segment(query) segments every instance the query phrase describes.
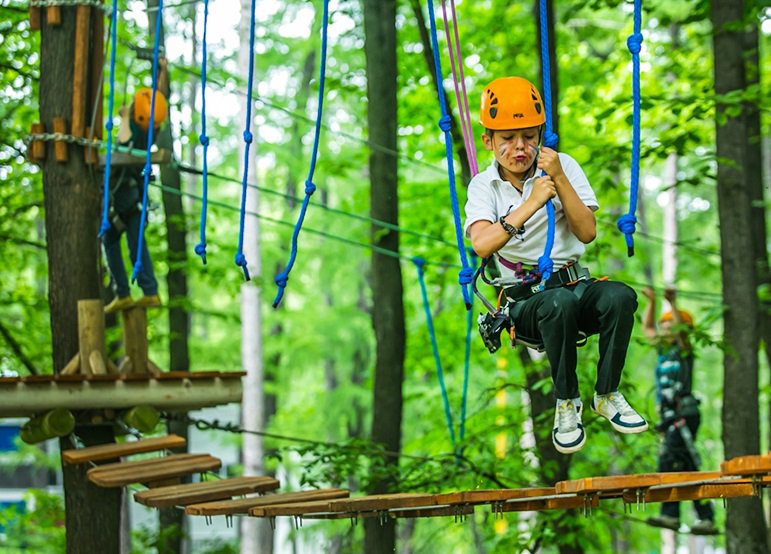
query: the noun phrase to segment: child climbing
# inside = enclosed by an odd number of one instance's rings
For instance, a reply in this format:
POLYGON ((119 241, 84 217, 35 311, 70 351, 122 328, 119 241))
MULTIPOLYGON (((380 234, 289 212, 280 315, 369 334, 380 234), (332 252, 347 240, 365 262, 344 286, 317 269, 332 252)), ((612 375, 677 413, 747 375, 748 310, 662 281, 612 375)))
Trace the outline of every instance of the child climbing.
MULTIPOLYGON (((645 287, 642 292, 649 301, 643 316, 644 332, 651 342, 656 345, 658 356, 655 376, 656 380, 656 398, 660 419, 656 429, 664 434, 659 455, 658 472, 699 471, 700 458, 695 446, 696 435, 700 424, 699 402, 692 393, 692 383, 694 356, 688 335, 688 329, 693 329, 694 322, 691 313, 677 308, 675 289, 667 288, 664 295, 672 308, 660 316, 658 329, 656 323, 656 298, 653 289, 645 287)), ((714 512, 709 501, 694 500, 694 506, 698 519, 690 528, 693 534, 711 535, 717 533, 714 523, 714 512)), ((650 517, 647 521, 650 525, 676 530, 680 528, 680 502, 663 502, 659 516, 650 517)))
POLYGON ((468 189, 465 230, 478 256, 494 256, 506 287, 503 292, 509 309, 510 325, 517 335, 542 343, 551 367, 556 399, 556 407, 552 438, 556 449, 563 453, 576 452, 585 445, 586 436, 582 421, 583 406, 579 393, 577 374, 577 342, 580 334, 599 334, 599 360, 592 409, 610 421, 613 428, 622 433, 640 433, 648 429, 646 421, 631 407, 618 389, 634 322, 633 315, 637 307, 636 293, 624 283, 593 279, 578 262, 586 247, 597 235, 594 211, 598 209, 596 197, 582 169, 572 157, 543 146, 545 127, 544 107, 539 91, 528 81, 520 77, 506 77, 491 81, 482 94, 480 122, 484 127, 483 144, 495 156, 491 165, 472 179, 468 189), (545 203, 553 201, 556 222, 552 255, 555 271, 541 291, 537 264, 547 239, 547 217, 545 203))
MULTIPOLYGON (((141 268, 137 276, 137 282, 144 294, 136 302, 132 299, 121 248, 121 237, 125 233, 127 240, 131 262, 136 264, 141 218, 141 209, 144 181, 143 169, 144 163, 111 168, 109 213, 110 227, 101 238, 115 296, 105 308, 105 313, 111 313, 135 306, 152 307, 161 305, 157 283, 146 241, 142 241, 141 268)), ((139 88, 128 107, 124 105, 120 109, 121 120, 117 141, 123 146, 143 150, 148 149, 147 138, 150 122, 154 125, 154 138, 166 118, 168 107, 166 98, 169 88, 167 65, 165 58, 159 58, 158 89, 156 93, 154 110, 151 116, 152 89, 148 88, 139 88)))

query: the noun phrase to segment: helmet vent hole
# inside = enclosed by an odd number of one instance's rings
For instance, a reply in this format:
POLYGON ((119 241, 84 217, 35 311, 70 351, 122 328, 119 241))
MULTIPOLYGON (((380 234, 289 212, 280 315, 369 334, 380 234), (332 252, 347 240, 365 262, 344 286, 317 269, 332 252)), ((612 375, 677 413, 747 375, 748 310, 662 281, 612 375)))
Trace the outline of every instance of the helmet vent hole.
POLYGON ((535 104, 535 108, 537 113, 540 114, 542 110, 541 104, 537 102, 535 104))
POLYGON ((491 118, 495 119, 497 115, 498 109, 495 107, 491 107, 489 110, 489 111, 491 118))

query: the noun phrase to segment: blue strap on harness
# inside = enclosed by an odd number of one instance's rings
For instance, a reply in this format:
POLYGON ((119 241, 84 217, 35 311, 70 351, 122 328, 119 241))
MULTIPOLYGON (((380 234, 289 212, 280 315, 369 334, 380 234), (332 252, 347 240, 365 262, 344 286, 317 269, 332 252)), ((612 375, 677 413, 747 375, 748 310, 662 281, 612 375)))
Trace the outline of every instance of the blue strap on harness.
MULTIPOLYGON (((552 106, 550 73, 548 16, 546 0, 540 0, 539 4, 540 10, 541 54, 544 88, 544 103, 546 126, 544 141, 544 145, 553 149, 557 149, 558 139, 557 134, 553 132, 553 127, 551 107, 552 106)), ((546 282, 553 272, 553 263, 551 256, 554 243, 555 225, 555 212, 553 203, 550 198, 546 203, 547 217, 547 238, 543 255, 538 258, 538 271, 542 277, 540 287, 545 287, 546 282)))
POLYGON ((137 253, 132 274, 132 283, 135 283, 137 277, 142 270, 142 251, 144 240, 144 234, 147 211, 148 197, 148 187, 152 171, 151 156, 151 150, 154 140, 155 114, 155 104, 157 88, 159 47, 160 41, 163 10, 163 0, 159 0, 156 20, 153 51, 152 74, 152 87, 149 122, 148 129, 147 147, 143 174, 144 180, 140 224, 137 246, 137 253))
POLYGON ((202 48, 201 89, 202 102, 201 117, 201 133, 199 137, 199 141, 203 148, 202 179, 202 195, 200 225, 200 241, 195 247, 195 253, 200 256, 204 265, 207 263, 206 254, 206 222, 208 203, 208 154, 209 138, 206 133, 206 80, 207 58, 207 28, 209 8, 209 0, 204 0, 204 14, 202 48))
POLYGON ((279 288, 272 304, 275 309, 280 303, 287 285, 288 278, 296 259, 298 247, 298 239, 306 213, 310 199, 316 189, 316 185, 312 182, 318 153, 323 107, 328 29, 328 0, 324 0, 323 5, 322 38, 318 102, 314 141, 308 176, 305 182, 305 196, 301 206, 299 215, 292 234, 290 256, 286 268, 277 275, 274 280, 279 288))
POLYGON ((639 55, 643 39, 641 31, 641 0, 634 0, 634 25, 633 34, 628 37, 627 46, 632 55, 633 69, 633 119, 632 124, 633 128, 632 147, 631 178, 629 206, 629 211, 618 219, 617 227, 625 236, 628 257, 632 257, 634 253, 634 244, 633 235, 635 231, 637 219, 635 215, 637 203, 639 176, 640 150, 640 106, 641 102, 640 83, 640 59, 639 55))
POLYGON ((440 387, 446 420, 447 425, 454 452, 457 448, 454 427, 447 390, 444 379, 443 371, 439 354, 437 341, 426 289, 424 275, 424 268, 426 264, 426 260, 415 256, 412 260, 416 267, 420 286, 424 310, 436 368, 437 375, 440 387))
POLYGON ((111 162, 113 132, 115 74, 115 68, 117 37, 117 0, 112 0, 110 51, 110 68, 108 102, 108 118, 105 127, 107 134, 107 147, 105 161, 102 217, 99 234, 100 239, 110 229, 109 214, 109 198, 110 184, 111 162))
POLYGON ((246 199, 248 188, 249 151, 253 138, 251 131, 252 87, 253 89, 254 65, 255 18, 255 6, 256 0, 251 0, 250 15, 250 47, 247 92, 246 111, 245 128, 243 134, 243 138, 245 143, 244 152, 244 167, 243 171, 238 243, 237 252, 235 256, 235 261, 236 265, 242 268, 245 280, 250 280, 246 257, 243 253, 243 246, 246 206, 246 199))
POLYGON ((443 79, 440 58, 434 9, 432 0, 428 0, 428 8, 436 78, 438 86, 437 92, 442 115, 438 123, 444 134, 444 138, 448 168, 448 180, 457 242, 462 268, 459 274, 459 283, 462 288, 463 299, 468 311, 471 306, 471 296, 469 290, 469 286, 473 280, 474 270, 469 266, 465 248, 457 194, 455 184, 454 162, 451 130, 451 119, 447 108, 444 91, 442 87, 443 79))

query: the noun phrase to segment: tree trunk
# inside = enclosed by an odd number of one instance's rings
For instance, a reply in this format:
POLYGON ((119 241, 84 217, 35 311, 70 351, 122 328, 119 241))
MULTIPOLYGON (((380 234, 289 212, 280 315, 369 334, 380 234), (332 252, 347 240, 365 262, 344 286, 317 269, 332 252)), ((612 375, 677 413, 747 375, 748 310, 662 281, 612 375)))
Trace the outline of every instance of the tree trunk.
MULTIPOLYGON (((166 278, 168 290, 168 310, 170 371, 190 371, 189 346, 190 314, 187 307, 188 291, 186 268, 188 260, 186 218, 181 194, 182 190, 181 174, 176 164, 172 163, 160 166, 160 179, 164 189, 162 194, 167 242, 167 252, 168 272, 166 278)), ((185 531, 185 515, 182 510, 172 509, 159 510, 159 519, 160 529, 164 531, 159 537, 158 554, 178 554, 184 551, 185 531)), ((161 128, 157 136, 156 145, 173 153, 173 137, 171 125, 169 122, 161 128)), ((158 0, 147 0, 149 39, 153 41, 157 12, 158 0)), ((188 426, 179 420, 167 424, 167 431, 188 438, 188 426)), ((163 92, 167 98, 171 99, 171 69, 169 69, 169 90, 163 92)), ((165 43, 165 28, 162 20, 161 25, 161 46, 165 43)), ((167 123, 172 120, 167 115, 167 123)), ((180 451, 187 451, 186 447, 180 451)))
MULTIPOLYGON (((398 224, 398 212, 396 138, 397 121, 396 4, 396 0, 364 0, 365 51, 367 70, 368 125, 370 142, 386 148, 386 152, 370 149, 369 170, 371 183, 370 202, 370 214, 372 218, 398 224)), ((373 303, 372 320, 376 338, 376 354, 371 439, 391 453, 399 452, 401 443, 402 395, 405 348, 405 329, 401 267, 398 259, 373 251, 372 258, 372 281, 373 303)), ((390 520, 381 525, 377 518, 366 518, 364 550, 367 554, 391 553, 395 551, 395 522, 390 520)), ((395 252, 399 251, 399 234, 395 231, 385 232, 373 225, 371 229, 372 242, 374 246, 395 252)), ((393 479, 386 478, 374 484, 370 493, 382 493, 390 490, 395 483, 393 479)), ((398 467, 398 457, 394 454, 386 457, 387 467, 398 467)))
MULTIPOLYGON (((100 298, 98 274, 99 245, 98 236, 100 197, 99 178, 85 165, 83 147, 69 145, 68 161, 63 163, 55 161, 53 142, 46 142, 46 159, 41 162, 43 181, 48 262, 48 290, 52 338, 53 370, 58 373, 78 351, 77 300, 100 298)), ((68 554, 100 552, 107 554, 119 552, 120 505, 121 489, 101 489, 87 481, 84 468, 80 466, 63 466, 68 554)), ((54 131, 53 120, 57 116, 66 119, 68 134, 72 121, 74 40, 76 7, 61 6, 61 25, 42 25, 39 97, 40 119, 47 131, 54 131)), ((78 427, 75 432, 88 445, 114 440, 112 431, 88 427, 78 427)), ((101 35, 87 38, 89 52, 101 48, 102 39, 101 35)), ((93 99, 86 98, 86 112, 91 113, 93 99)), ((101 13, 92 9, 91 18, 101 17, 101 13)), ((67 448, 72 445, 62 440, 62 447, 67 448)))
MULTIPOLYGON (((261 290, 258 284, 261 278, 259 238, 259 223, 257 217, 259 197, 257 189, 251 185, 247 190, 244 235, 244 251, 252 280, 241 284, 241 317, 242 341, 241 345, 242 367, 246 373, 241 408, 241 424, 243 428, 258 431, 264 430, 264 415, 262 341, 262 321, 260 307, 261 290)), ((244 554, 259 552, 269 554, 273 549, 273 534, 267 519, 246 518, 240 520, 240 552, 244 554)), ((248 433, 243 435, 241 455, 244 475, 260 475, 264 473, 264 451, 262 436, 248 433)), ((250 0, 242 0, 239 36, 243 46, 239 51, 238 62, 245 82, 248 76, 250 56, 249 48, 250 12, 250 0)), ((253 185, 257 183, 256 162, 256 142, 250 148, 247 181, 253 185)), ((245 120, 247 105, 245 96, 241 101, 241 121, 245 120)), ((239 160, 243 160, 245 144, 241 144, 239 160)), ((245 170, 241 165, 240 174, 245 170)), ((252 121, 251 128, 255 129, 252 121)))
MULTIPOLYGON (((716 112, 716 138, 718 165, 717 186, 720 225, 723 295, 726 308, 724 316, 725 341, 728 347, 724 358, 723 441, 726 458, 759 453, 758 350, 759 337, 756 286, 757 282, 754 264, 754 245, 751 226, 746 223, 752 221, 751 190, 747 172, 747 125, 744 115, 732 116, 726 113, 725 106, 719 103, 716 112)), ((743 34, 738 28, 743 16, 743 2, 724 2, 712 0, 712 12, 715 92, 719 95, 742 90, 746 87, 743 53, 743 34)), ((768 552, 761 502, 755 498, 729 501, 726 531, 727 552, 746 553, 768 552)))

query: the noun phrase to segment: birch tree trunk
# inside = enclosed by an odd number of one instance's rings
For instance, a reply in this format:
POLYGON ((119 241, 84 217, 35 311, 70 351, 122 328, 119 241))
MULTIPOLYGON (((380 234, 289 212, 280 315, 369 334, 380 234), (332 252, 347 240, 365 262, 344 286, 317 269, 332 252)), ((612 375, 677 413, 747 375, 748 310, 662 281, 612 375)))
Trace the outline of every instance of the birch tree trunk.
MULTIPOLYGON (((241 411, 241 423, 243 428, 261 432, 264 427, 263 370, 262 355, 262 322, 260 310, 261 289, 258 285, 261 273, 259 239, 259 223, 256 214, 258 210, 258 191, 253 185, 247 192, 243 247, 252 281, 242 283, 241 290, 242 367, 245 373, 241 411)), ((241 535, 240 550, 241 554, 266 553, 272 552, 273 535, 267 520, 245 517, 240 519, 240 531, 241 535)), ((263 437, 245 432, 242 442, 242 459, 244 475, 261 475, 264 471, 263 437)), ((238 56, 238 64, 245 82, 248 76, 250 52, 248 47, 251 16, 250 0, 241 0, 241 16, 239 26, 239 34, 241 45, 238 56)), ((256 140, 251 146, 247 180, 251 185, 257 184, 256 163, 256 140)), ((247 110, 246 97, 241 99, 241 121, 245 120, 247 110)), ((239 161, 244 159, 243 150, 246 146, 242 143, 239 161)), ((253 135, 257 135, 252 125, 253 135)), ((241 166, 240 175, 245 170, 241 166)))

